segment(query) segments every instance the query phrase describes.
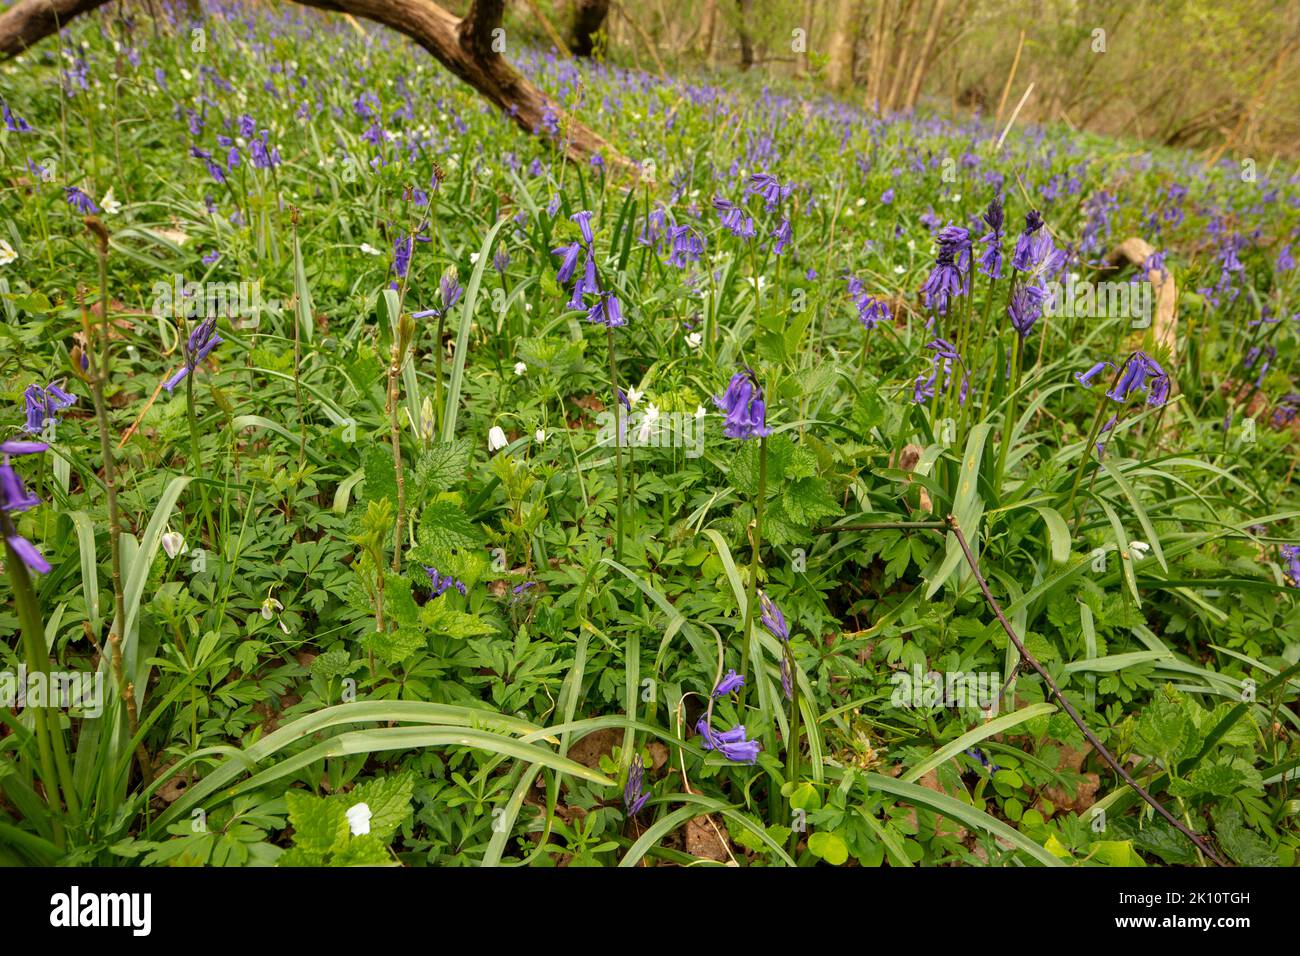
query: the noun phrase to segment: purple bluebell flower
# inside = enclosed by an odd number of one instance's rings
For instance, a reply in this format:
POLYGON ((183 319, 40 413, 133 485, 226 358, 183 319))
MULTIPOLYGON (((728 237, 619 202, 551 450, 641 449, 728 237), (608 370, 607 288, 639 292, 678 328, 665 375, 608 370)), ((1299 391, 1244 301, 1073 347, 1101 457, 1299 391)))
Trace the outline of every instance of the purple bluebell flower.
POLYGON ((712 695, 715 699, 726 696, 735 692, 745 685, 746 682, 744 676, 739 674, 733 669, 729 669, 726 674, 714 689, 712 695))
POLYGON ((1287 563, 1287 574, 1294 586, 1300 587, 1300 545, 1282 545, 1280 549, 1281 556, 1287 563))
POLYGON ((931 308, 940 315, 946 314, 949 298, 961 294, 962 286, 961 272, 955 262, 954 253, 950 250, 944 249, 939 253, 935 264, 921 289, 926 307, 931 308))
POLYGON ((394 242, 394 256, 392 266, 392 270, 398 278, 404 278, 407 274, 412 256, 414 244, 414 236, 399 235, 394 242))
POLYGON ((557 282, 562 285, 568 282, 576 270, 579 256, 582 250, 581 244, 576 241, 552 250, 552 254, 562 256, 561 263, 556 276, 557 282))
POLYGON ((766 426, 763 393, 755 374, 750 368, 734 374, 723 396, 714 396, 714 404, 727 415, 723 434, 736 439, 747 440, 757 437, 765 437, 771 434, 771 429, 766 426))
POLYGON ((1008 315, 1014 328, 1020 336, 1022 340, 1028 337, 1041 313, 1041 300, 1031 291, 1031 287, 1020 286, 1011 294, 1007 309, 1008 315))
POLYGON ((8 103, 0 99, 0 111, 2 111, 4 124, 9 131, 19 133, 24 133, 32 131, 32 128, 26 120, 13 113, 8 103))
POLYGON ((705 750, 716 751, 732 762, 751 765, 756 764, 760 746, 757 740, 746 740, 746 726, 740 724, 722 733, 714 732, 706 718, 702 717, 697 723, 696 730, 702 739, 702 745, 705 750))
POLYGON ((450 575, 441 575, 436 568, 429 566, 422 566, 430 580, 431 597, 436 598, 446 592, 452 586, 464 596, 467 592, 466 584, 450 575))
POLYGON ((789 641, 789 628, 783 614, 777 605, 764 593, 760 592, 761 614, 761 622, 773 636, 783 641, 789 641))
POLYGON ((33 454, 45 451, 49 447, 45 443, 19 440, 11 440, 0 443, 0 488, 0 527, 9 546, 27 568, 36 573, 42 574, 50 572, 50 565, 33 544, 16 531, 10 516, 30 509, 40 504, 40 499, 27 490, 21 479, 10 463, 10 456, 33 454))
POLYGON ((618 328, 627 324, 622 312, 620 300, 612 293, 604 292, 599 294, 597 300, 588 310, 587 317, 590 322, 606 326, 610 328, 618 328))
POLYGON ((29 434, 36 434, 42 432, 48 421, 59 419, 59 412, 75 404, 77 399, 68 393, 57 383, 51 383, 45 386, 34 383, 24 391, 26 421, 22 429, 29 434))
POLYGON ((1030 210, 1025 217, 1025 226, 1017 241, 1013 254, 1012 263, 1013 268, 1019 271, 1028 271, 1033 262, 1033 236, 1043 227, 1043 218, 1037 210, 1030 210))
POLYGON ((1128 359, 1121 370, 1119 378, 1106 395, 1114 401, 1123 402, 1136 392, 1146 391, 1148 395, 1147 405, 1162 405, 1169 393, 1169 378, 1161 366, 1152 357, 1141 351, 1135 351, 1128 359))
POLYGON ((730 201, 720 197, 715 197, 712 202, 713 206, 720 214, 723 227, 738 237, 744 239, 751 239, 756 235, 753 218, 745 214, 743 209, 730 201))
POLYGON ((67 203, 84 215, 90 215, 100 212, 99 208, 87 193, 78 187, 72 185, 65 187, 65 196, 67 203))
POLYGON ((576 213, 570 217, 572 221, 578 224, 584 244, 589 248, 594 241, 594 238, 591 227, 590 222, 592 215, 590 211, 583 210, 576 213))
POLYGON ((993 279, 1000 279, 1002 275, 1002 255, 1001 244, 1003 239, 1004 211, 999 199, 996 195, 990 202, 982 218, 990 230, 978 240, 986 246, 980 258, 978 266, 980 272, 993 279))
POLYGON ((216 319, 214 315, 202 321, 190 333, 185 348, 185 362, 179 370, 163 383, 163 388, 170 393, 208 356, 213 349, 223 341, 215 332, 216 319))
POLYGON ((699 261, 704 251, 704 242, 689 225, 684 224, 679 226, 670 226, 667 230, 667 237, 671 251, 667 261, 671 265, 679 269, 685 269, 688 265, 699 261))
POLYGON ((774 240, 773 251, 775 255, 781 255, 785 248, 792 239, 792 230, 790 220, 785 217, 772 233, 772 239, 774 240))
POLYGON ((640 755, 635 755, 631 763, 623 795, 626 817, 631 818, 637 815, 651 796, 649 792, 643 792, 644 780, 644 764, 640 755))
POLYGON ((1094 378, 1100 373, 1107 368, 1114 369, 1114 365, 1110 362, 1106 361, 1102 361, 1097 363, 1088 370, 1082 373, 1076 372, 1074 378, 1082 385, 1086 388, 1090 387, 1094 378))

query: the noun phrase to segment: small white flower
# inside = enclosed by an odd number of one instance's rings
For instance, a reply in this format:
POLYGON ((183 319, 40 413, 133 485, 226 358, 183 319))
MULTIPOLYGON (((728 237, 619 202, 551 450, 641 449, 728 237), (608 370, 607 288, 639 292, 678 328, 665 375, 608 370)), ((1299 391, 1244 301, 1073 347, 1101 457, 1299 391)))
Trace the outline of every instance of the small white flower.
POLYGON ((471 253, 470 258, 470 264, 476 264, 479 258, 479 253, 471 253))
POLYGON ((192 79, 192 74, 186 69, 182 68, 180 71, 182 78, 187 82, 192 79))
POLYGON ((539 443, 544 443, 546 438, 546 433, 544 429, 538 429, 535 433, 534 438, 539 443))
POLYGON ((488 447, 490 452, 494 452, 504 447, 509 443, 503 429, 499 426, 492 426, 489 432, 488 441, 488 447))
POLYGON ((185 542, 183 536, 180 532, 169 531, 160 536, 160 542, 163 549, 169 559, 173 559, 185 551, 185 542))
POLYGON ((707 413, 705 408, 701 405, 697 405, 697 409, 695 413, 695 418, 700 418, 705 417, 707 413))
POLYGON ((693 349, 698 349, 702 343, 702 333, 698 332, 691 332, 686 337, 686 342, 689 347, 693 349))
POLYGON ((362 802, 349 807, 345 814, 349 825, 350 831, 353 836, 366 835, 370 833, 370 820, 372 816, 372 812, 366 803, 362 802))
POLYGON ((515 364, 514 369, 514 373, 518 376, 524 375, 527 370, 526 362, 520 361, 515 364))
POLYGON ((113 189, 110 188, 99 203, 107 215, 115 215, 121 210, 121 203, 116 200, 113 189))
POLYGON ((264 620, 271 620, 273 616, 283 609, 283 605, 275 598, 268 596, 263 602, 261 606, 261 615, 264 620))
POLYGON ((908 244, 907 242, 907 247, 910 251, 914 251, 916 247, 915 239, 909 239, 908 244))
POLYGON ((0 239, 0 266, 7 265, 15 261, 18 257, 17 253, 7 241, 0 239))
POLYGON ((630 408, 634 408, 642 397, 643 393, 634 387, 629 387, 626 393, 627 401, 630 408))
POLYGON ((652 432, 653 431, 660 416, 660 411, 654 403, 650 403, 645 411, 642 415, 642 422, 638 434, 638 440, 642 443, 647 443, 652 432))
POLYGON ((905 273, 906 269, 902 264, 894 266, 894 273, 900 275, 905 273))
POLYGON ((959 192, 953 195, 951 201, 956 203, 961 201, 962 196, 959 192))
POLYGON ((865 197, 856 200, 856 206, 861 207, 865 205, 866 201, 865 197))
POLYGON ((1131 552, 1133 553, 1133 558, 1135 562, 1140 560, 1145 557, 1147 553, 1151 550, 1151 546, 1146 542, 1138 540, 1134 540, 1129 542, 1131 552))
POLYGON ((362 243, 360 247, 360 251, 366 254, 376 256, 382 255, 381 251, 372 246, 367 243, 362 243))

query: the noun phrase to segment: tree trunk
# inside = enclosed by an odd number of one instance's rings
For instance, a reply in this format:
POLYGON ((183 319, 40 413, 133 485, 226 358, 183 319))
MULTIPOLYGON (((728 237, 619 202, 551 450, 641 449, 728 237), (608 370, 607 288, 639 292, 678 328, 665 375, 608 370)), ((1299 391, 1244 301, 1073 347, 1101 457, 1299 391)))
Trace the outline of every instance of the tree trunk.
POLYGON ((858 35, 860 7, 858 0, 836 0, 832 14, 831 34, 829 38, 827 76, 829 86, 835 91, 842 91, 851 85, 854 71, 856 39, 858 35))
POLYGON ((941 24, 946 0, 935 0, 929 25, 919 54, 915 59, 911 81, 904 107, 910 110, 915 106, 941 24))
POLYGON ((743 71, 751 68, 754 62, 754 56, 753 47, 747 27, 747 22, 751 14, 753 0, 737 0, 737 5, 740 15, 738 30, 740 45, 740 66, 743 71))
POLYGON ((870 61, 868 67, 867 86, 864 104, 866 110, 873 113, 878 113, 880 109, 881 88, 885 76, 884 63, 888 53, 887 33, 892 23, 888 15, 893 0, 878 0, 872 31, 870 61))
MULTIPOLYGON (((505 33, 500 28, 506 0, 474 0, 466 16, 460 19, 429 0, 295 0, 305 5, 369 19, 402 33, 417 42, 449 70, 510 116, 521 129, 539 136, 553 115, 565 135, 563 149, 570 158, 580 160, 598 152, 610 167, 633 172, 632 164, 600 136, 567 115, 502 57, 505 33)), ((103 5, 107 0, 20 0, 0 15, 0 59, 12 58, 68 24, 72 18, 103 5)))
POLYGON ((701 13, 700 50, 712 68, 714 61, 714 49, 716 29, 717 11, 716 0, 704 0, 703 9, 701 13))
POLYGON ((609 11, 609 0, 573 0, 573 16, 570 33, 569 47, 576 56, 591 57, 595 49, 596 35, 603 27, 609 11))

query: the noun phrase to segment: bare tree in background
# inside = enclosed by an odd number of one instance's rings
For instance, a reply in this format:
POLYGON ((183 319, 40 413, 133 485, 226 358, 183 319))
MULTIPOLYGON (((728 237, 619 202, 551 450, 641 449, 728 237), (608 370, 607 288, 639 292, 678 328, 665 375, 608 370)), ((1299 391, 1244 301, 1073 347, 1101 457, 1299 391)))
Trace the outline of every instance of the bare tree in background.
POLYGON ((576 56, 589 57, 594 53, 596 36, 604 26, 610 7, 609 0, 573 0, 573 13, 570 32, 569 47, 576 56))
POLYGON ((754 65, 754 55, 753 46, 748 27, 748 22, 753 10, 753 0, 737 0, 737 6, 740 16, 738 26, 738 30, 740 45, 740 66, 742 70, 749 70, 754 65))
POLYGON ((843 91, 852 84, 855 62, 856 43, 860 29, 861 11, 861 0, 835 0, 833 8, 831 30, 828 47, 827 82, 832 90, 843 91))

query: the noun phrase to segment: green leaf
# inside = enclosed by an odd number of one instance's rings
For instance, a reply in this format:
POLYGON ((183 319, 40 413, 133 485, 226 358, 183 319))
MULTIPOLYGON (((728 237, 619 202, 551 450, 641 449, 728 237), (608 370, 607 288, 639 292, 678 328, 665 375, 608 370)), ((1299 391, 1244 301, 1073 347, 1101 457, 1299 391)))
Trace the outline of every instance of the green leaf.
POLYGON ((401 773, 385 777, 375 777, 357 786, 349 793, 340 797, 350 806, 359 803, 365 803, 371 811, 370 826, 370 835, 385 844, 390 843, 398 828, 410 816, 415 777, 409 773, 401 773))
POLYGON ((818 831, 810 836, 808 840, 808 849, 816 856, 833 865, 840 866, 848 860, 848 848, 844 840, 836 833, 832 831, 818 831))
POLYGON ((349 837, 349 827, 344 807, 335 800, 317 797, 297 790, 289 790, 285 795, 289 821, 294 830, 293 837, 295 846, 310 854, 325 854, 342 845, 349 837))

